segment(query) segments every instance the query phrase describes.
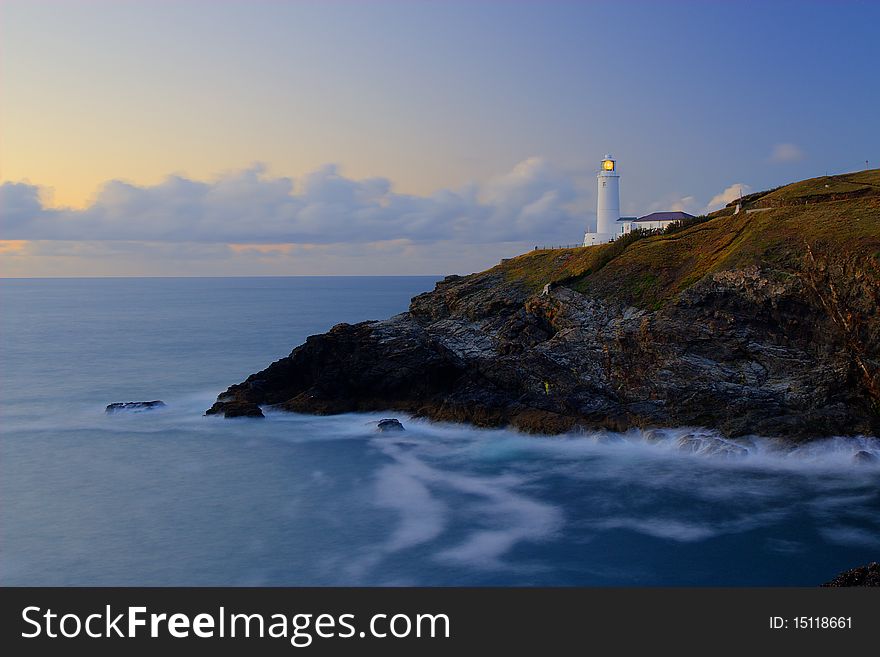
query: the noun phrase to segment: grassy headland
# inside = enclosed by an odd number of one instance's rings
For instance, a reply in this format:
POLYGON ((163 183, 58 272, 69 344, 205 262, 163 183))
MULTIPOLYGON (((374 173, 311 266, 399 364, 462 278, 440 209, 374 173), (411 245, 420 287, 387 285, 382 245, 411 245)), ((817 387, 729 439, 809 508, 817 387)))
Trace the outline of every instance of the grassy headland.
POLYGON ((562 283, 577 290, 651 309, 659 308, 708 274, 755 265, 778 272, 780 276, 815 267, 817 257, 827 263, 846 260, 854 272, 880 281, 880 169, 811 179, 744 197, 742 211, 734 216, 732 205, 708 216, 706 220, 674 233, 627 238, 595 247, 533 251, 505 261, 496 267, 509 279, 537 290, 547 282, 562 283))

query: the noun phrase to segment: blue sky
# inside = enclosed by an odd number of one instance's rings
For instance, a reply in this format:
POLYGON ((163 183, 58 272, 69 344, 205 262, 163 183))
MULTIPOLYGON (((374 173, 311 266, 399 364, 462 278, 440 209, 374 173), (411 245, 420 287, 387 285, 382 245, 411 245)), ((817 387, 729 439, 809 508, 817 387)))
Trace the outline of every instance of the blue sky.
POLYGON ((595 214, 595 168, 606 151, 620 160, 622 211, 634 214, 673 208, 699 213, 743 189, 761 189, 816 175, 880 166, 879 2, 402 2, 68 1, 6 2, 0 5, 0 198, 3 226, 0 274, 11 276, 74 275, 431 274, 474 271, 540 243, 576 243, 595 214))

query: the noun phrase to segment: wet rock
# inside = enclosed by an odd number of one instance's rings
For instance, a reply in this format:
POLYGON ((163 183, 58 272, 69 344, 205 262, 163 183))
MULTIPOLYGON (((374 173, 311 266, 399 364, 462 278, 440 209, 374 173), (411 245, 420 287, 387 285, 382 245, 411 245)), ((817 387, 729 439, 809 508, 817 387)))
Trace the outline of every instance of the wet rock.
POLYGON ((264 414, 258 404, 249 401, 233 400, 231 401, 218 401, 204 414, 209 415, 221 415, 227 418, 246 417, 264 418, 264 414))
POLYGON ((405 430, 403 426, 399 420, 395 418, 387 418, 380 420, 377 424, 377 430, 380 432, 400 432, 405 430))
POLYGON ((167 406, 162 400, 154 400, 152 401, 135 401, 111 403, 105 408, 105 413, 109 414, 113 414, 121 412, 142 412, 161 408, 167 406))
POLYGON ((865 566, 859 567, 843 572, 830 581, 820 585, 826 587, 853 587, 880 586, 880 564, 873 562, 865 566))
POLYGON ((855 463, 862 464, 873 464, 878 462, 877 456, 865 450, 861 450, 854 454, 853 459, 855 463))

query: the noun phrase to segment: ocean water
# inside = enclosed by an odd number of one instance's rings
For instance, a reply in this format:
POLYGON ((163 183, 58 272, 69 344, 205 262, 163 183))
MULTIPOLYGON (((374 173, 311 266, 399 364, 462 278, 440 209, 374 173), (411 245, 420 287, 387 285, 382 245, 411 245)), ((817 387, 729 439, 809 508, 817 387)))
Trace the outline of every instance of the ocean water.
POLYGON ((202 414, 220 391, 287 353, 306 338, 338 322, 382 318, 404 310, 411 296, 434 286, 432 277, 386 278, 93 279, 0 280, 0 585, 814 585, 880 556, 880 467, 854 465, 852 455, 861 448, 880 455, 877 438, 835 438, 790 453, 759 437, 732 455, 712 432, 685 429, 547 437, 424 422, 394 412, 323 417, 270 413, 265 420, 208 418, 202 414), (147 413, 104 415, 108 402, 163 399, 168 407, 147 413), (379 434, 372 423, 386 415, 402 419, 406 433, 379 434))

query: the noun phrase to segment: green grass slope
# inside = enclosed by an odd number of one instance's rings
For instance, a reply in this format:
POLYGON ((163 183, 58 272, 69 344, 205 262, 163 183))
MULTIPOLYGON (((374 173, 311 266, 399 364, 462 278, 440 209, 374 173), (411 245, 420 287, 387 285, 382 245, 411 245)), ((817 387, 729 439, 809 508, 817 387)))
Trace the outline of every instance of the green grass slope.
POLYGON ((880 282, 880 169, 802 181, 749 197, 741 213, 733 216, 731 208, 711 216, 707 220, 675 233, 619 240, 614 243, 592 247, 534 251, 505 261, 496 267, 510 280, 538 290, 547 282, 563 283, 577 290, 651 309, 658 308, 707 275, 719 271, 757 265, 783 273, 803 270, 817 256, 826 261, 847 260, 873 280, 880 282))

